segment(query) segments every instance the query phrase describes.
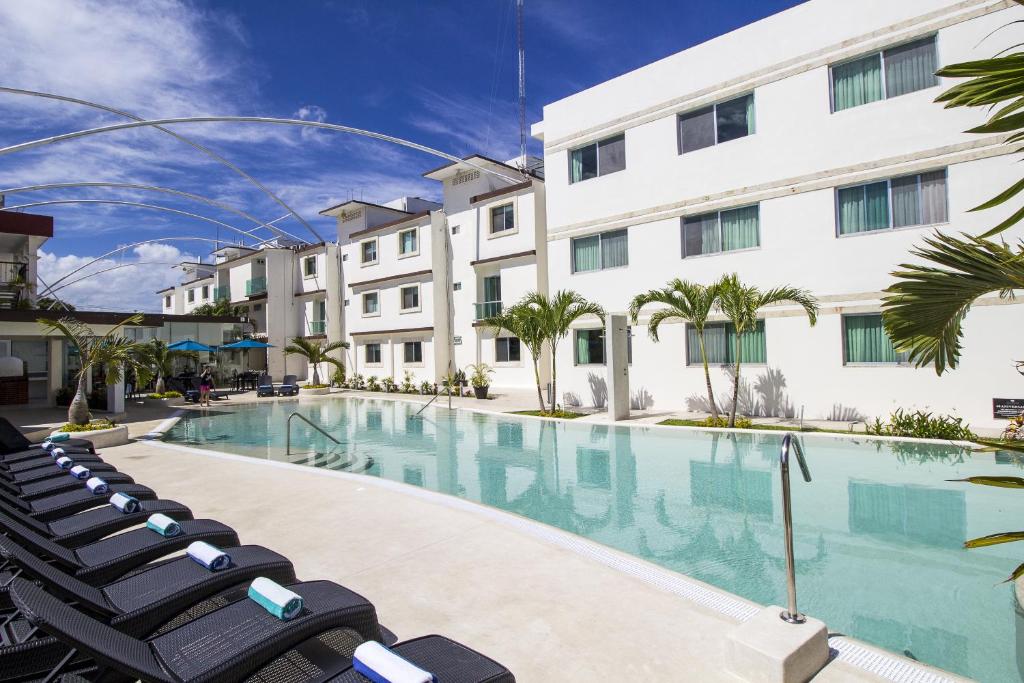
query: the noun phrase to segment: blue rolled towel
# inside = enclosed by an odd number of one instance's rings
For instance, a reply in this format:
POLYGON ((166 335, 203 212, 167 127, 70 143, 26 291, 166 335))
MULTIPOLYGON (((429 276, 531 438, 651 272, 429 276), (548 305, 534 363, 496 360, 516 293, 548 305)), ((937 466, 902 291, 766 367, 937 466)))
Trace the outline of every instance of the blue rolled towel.
POLYGON ((254 579, 248 590, 248 597, 279 619, 286 621, 292 619, 302 611, 303 603, 302 597, 286 588, 265 577, 259 577, 254 579))
POLYGON ((201 541, 197 541, 190 544, 186 550, 187 554, 195 561, 211 571, 217 571, 228 567, 231 563, 231 559, 229 555, 223 551, 208 543, 201 541))
POLYGON ((66 441, 70 439, 70 434, 63 432, 54 432, 49 435, 46 441, 53 442, 59 442, 66 441))
POLYGON ((168 537, 174 537, 181 533, 181 529, 180 524, 165 514, 157 513, 152 515, 147 519, 146 526, 150 529, 163 536, 168 537))
POLYGON ((105 481, 98 477, 92 477, 86 481, 86 485, 93 494, 100 495, 106 494, 109 489, 108 485, 105 481))
POLYGON ((82 480, 86 480, 90 478, 91 474, 89 469, 81 465, 76 465, 71 467, 69 471, 70 474, 77 479, 82 480))
POLYGON ((436 683, 436 678, 433 674, 422 669, 375 641, 366 641, 357 647, 353 656, 353 668, 358 672, 375 683, 436 683))
POLYGON ((110 499, 110 504, 123 513, 128 514, 134 513, 141 510, 141 503, 135 498, 126 494, 120 493, 114 493, 110 499))
POLYGON ((62 456, 56 459, 56 465, 61 469, 71 469, 74 465, 74 461, 69 457, 65 456, 62 456))
POLYGON ((63 448, 56 447, 49 451, 52 458, 56 459, 64 456, 67 454, 63 448))

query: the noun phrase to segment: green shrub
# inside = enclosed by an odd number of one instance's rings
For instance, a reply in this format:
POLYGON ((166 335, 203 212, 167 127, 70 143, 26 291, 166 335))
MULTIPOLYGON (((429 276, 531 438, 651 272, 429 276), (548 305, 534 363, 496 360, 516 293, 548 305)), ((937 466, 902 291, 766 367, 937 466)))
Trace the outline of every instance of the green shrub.
MULTIPOLYGON (((724 428, 729 427, 729 421, 728 417, 722 416, 716 419, 710 416, 699 422, 699 426, 707 427, 724 428)), ((753 422, 748 418, 737 416, 735 424, 735 428, 746 429, 752 428, 753 422)))
POLYGON ((369 391, 380 391, 381 388, 378 380, 376 376, 371 376, 367 378, 366 385, 366 389, 369 391))
POLYGON ((971 441, 977 438, 962 418, 945 415, 937 415, 919 410, 909 413, 900 408, 891 414, 887 423, 876 417, 874 422, 867 425, 867 434, 903 437, 971 441))
POLYGON ((397 391, 398 386, 394 380, 394 379, 389 376, 382 379, 382 384, 383 390, 388 393, 392 393, 397 391))
POLYGON ((354 374, 349 383, 349 388, 359 390, 365 389, 365 382, 363 376, 360 374, 354 374))
POLYGON ((344 365, 342 367, 335 369, 330 380, 331 384, 343 388, 346 386, 346 371, 344 365))
POLYGON ((151 399, 161 399, 178 398, 182 397, 181 392, 172 390, 161 393, 151 393, 146 396, 146 398, 151 399))
POLYGON ((428 395, 437 394, 437 385, 425 380, 421 383, 420 388, 421 394, 428 395))
POLYGON ((299 389, 318 389, 329 388, 329 384, 318 383, 320 384, 310 384, 302 385, 299 389))
POLYGON ((117 426, 114 422, 108 419, 97 419, 83 425, 79 425, 71 423, 65 424, 55 431, 70 433, 77 432, 86 432, 113 428, 117 426))
POLYGON ((416 388, 415 379, 413 375, 410 371, 406 370, 403 377, 403 381, 401 385, 401 389, 403 393, 410 394, 416 393, 416 388))

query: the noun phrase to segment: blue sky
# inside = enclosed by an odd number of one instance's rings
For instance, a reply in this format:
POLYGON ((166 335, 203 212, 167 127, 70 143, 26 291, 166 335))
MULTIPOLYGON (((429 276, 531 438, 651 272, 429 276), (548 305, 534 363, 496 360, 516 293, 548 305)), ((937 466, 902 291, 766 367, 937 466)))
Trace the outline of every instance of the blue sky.
MULTIPOLYGON (((98 102, 148 118, 207 115, 252 115, 328 121, 387 133, 459 155, 478 152, 504 160, 518 153, 514 0, 348 0, 285 2, 266 0, 180 1, 4 0, 0 5, 0 85, 55 93, 98 102)), ((540 120, 543 105, 799 3, 789 0, 739 0, 727 3, 668 0, 601 2, 594 0, 526 0, 525 18, 528 122, 540 120)), ((194 124, 174 130, 213 149, 277 192, 324 236, 334 238, 334 221, 317 216, 317 211, 352 196, 382 202, 406 194, 436 198, 438 187, 419 175, 440 160, 402 147, 337 133, 251 124, 194 124)), ((150 128, 106 134, 0 157, 0 189, 59 182, 95 181, 160 185, 213 198, 268 221, 284 211, 237 176, 169 136, 150 128)), ((171 234, 225 240, 236 232, 196 219, 127 206, 70 204, 29 209, 55 216, 55 238, 46 245, 39 270, 48 282, 120 245, 171 234)), ((152 293, 178 278, 168 263, 207 255, 214 244, 196 240, 147 245, 124 252, 118 262, 138 264, 91 278, 60 292, 71 302, 88 309, 154 310, 158 299, 152 293)), ((0 93, 0 146, 124 120, 114 115, 74 105, 0 93)), ((45 200, 87 198, 143 202, 199 213, 244 230, 255 226, 231 212, 168 195, 124 189, 94 188, 38 191, 8 195, 7 206, 45 200)), ((289 218, 279 225, 310 240, 301 224, 289 218)), ((530 140, 529 152, 540 155, 539 142, 530 140)), ((91 269, 115 266, 109 258, 91 269)))

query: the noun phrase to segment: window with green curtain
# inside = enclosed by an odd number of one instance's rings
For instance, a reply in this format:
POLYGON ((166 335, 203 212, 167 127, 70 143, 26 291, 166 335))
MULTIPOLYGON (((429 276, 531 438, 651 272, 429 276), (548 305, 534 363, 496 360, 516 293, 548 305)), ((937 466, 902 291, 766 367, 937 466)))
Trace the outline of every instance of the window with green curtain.
POLYGON ((747 136, 753 133, 753 93, 738 98, 717 104, 715 107, 717 143, 721 143, 747 136))
POLYGON ((935 36, 885 50, 883 56, 885 71, 886 98, 890 98, 931 87, 939 83, 935 73, 938 67, 937 62, 935 36))
POLYGON ((415 252, 417 249, 417 229, 412 229, 404 232, 400 233, 400 253, 405 254, 415 252))
POLYGON ((484 288, 484 302, 494 302, 501 301, 501 279, 500 275, 485 277, 483 282, 484 288))
POLYGON ((573 183, 596 177, 598 174, 598 148, 597 143, 592 143, 576 149, 572 150, 569 155, 570 167, 570 182, 573 183))
POLYGON ((604 329, 583 329, 575 331, 576 338, 575 349, 575 365, 600 364, 605 364, 604 343, 604 329))
POLYGON ((831 68, 833 97, 833 111, 839 111, 883 99, 884 95, 883 89, 880 54, 876 53, 847 63, 836 65, 831 68))
MULTIPOLYGON (((735 328, 732 323, 709 323, 704 329, 705 347, 708 363, 712 365, 725 365, 735 363, 735 347, 736 337, 735 328)), ((764 321, 759 319, 755 328, 744 333, 741 339, 741 363, 749 363, 762 364, 766 363, 766 342, 764 321)), ((687 324, 687 365, 701 365, 702 361, 700 353, 699 338, 697 331, 693 326, 687 324)))
POLYGON ((725 211, 684 218, 682 228, 682 249, 684 257, 741 249, 754 248, 759 246, 759 205, 754 205, 725 211))
POLYGON ((709 213, 696 216, 684 217, 683 222, 683 257, 721 252, 721 246, 719 218, 717 213, 709 213))
POLYGON ((600 238, 597 234, 580 238, 574 238, 572 241, 572 270, 574 273, 591 271, 600 269, 601 265, 600 238))
POLYGON ((601 268, 604 269, 624 266, 628 265, 628 244, 627 231, 626 229, 603 233, 599 235, 601 248, 601 268))
POLYGON ((897 353, 884 328, 881 314, 866 314, 864 315, 848 315, 843 318, 845 342, 845 363, 907 363, 908 353, 897 353))
POLYGON ((849 234, 889 228, 888 185, 887 180, 875 183, 840 189, 837 192, 839 229, 839 234, 849 234))
POLYGON ((721 212, 720 217, 722 236, 722 247, 723 251, 752 248, 759 246, 759 206, 751 206, 721 212))

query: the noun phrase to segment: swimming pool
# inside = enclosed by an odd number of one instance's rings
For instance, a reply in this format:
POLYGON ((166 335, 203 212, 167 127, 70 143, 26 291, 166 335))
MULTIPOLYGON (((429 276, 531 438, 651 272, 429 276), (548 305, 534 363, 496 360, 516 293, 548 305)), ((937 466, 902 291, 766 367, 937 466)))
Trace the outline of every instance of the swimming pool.
MULTIPOLYGON (((413 416, 419 405, 385 400, 334 398, 325 400, 266 403, 189 415, 168 432, 168 440, 257 458, 284 460, 287 415, 296 410, 343 441, 337 446, 297 419, 293 425, 293 449, 322 451, 315 464, 399 481, 482 503, 549 524, 701 580, 760 603, 785 604, 784 556, 777 460, 782 434, 733 434, 661 428, 613 427, 428 408, 419 419, 413 416)), ((1024 517, 1024 495, 1014 490, 977 487, 945 480, 980 474, 1020 475, 1022 467, 1009 453, 971 453, 952 446, 805 435, 802 439, 814 481, 808 485, 793 473, 794 527, 800 609, 827 622, 828 628, 981 681, 1021 680, 1019 663, 1024 642, 1024 621, 1016 613, 1010 584, 999 584, 1024 558, 1024 544, 1011 544, 967 552, 960 548, 965 539, 1019 528, 1024 517)))

